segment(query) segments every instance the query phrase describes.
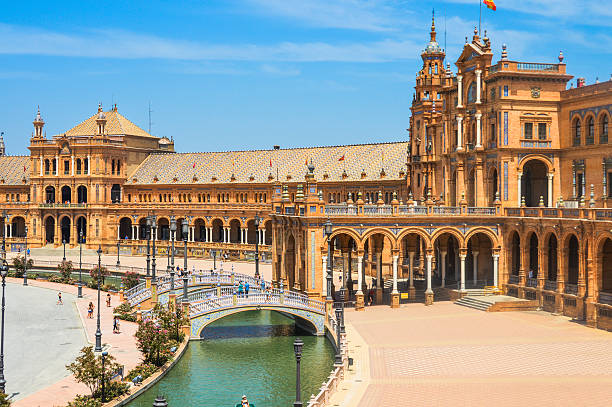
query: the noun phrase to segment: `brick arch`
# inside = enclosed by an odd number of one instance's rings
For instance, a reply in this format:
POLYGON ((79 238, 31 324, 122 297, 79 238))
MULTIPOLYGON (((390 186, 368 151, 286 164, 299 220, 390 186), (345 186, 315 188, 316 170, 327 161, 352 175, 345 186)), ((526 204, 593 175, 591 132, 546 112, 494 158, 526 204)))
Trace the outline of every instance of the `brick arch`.
POLYGON ((397 237, 386 229, 378 228, 368 230, 364 235, 362 239, 364 243, 365 242, 371 237, 377 234, 379 234, 383 235, 388 238, 391 244, 391 250, 392 250, 396 249, 397 245, 397 237))
POLYGON ((365 239, 358 235, 354 230, 347 228, 343 227, 333 231, 332 236, 331 234, 330 239, 333 239, 338 236, 344 234, 350 236, 356 242, 358 250, 362 250, 365 239))
POLYGON ((447 233, 451 235, 456 238, 460 248, 466 248, 466 241, 464 237, 458 230, 451 228, 443 228, 438 230, 432 235, 430 240, 431 246, 428 246, 428 248, 432 248, 438 238, 447 233))
POLYGON ((477 234, 483 234, 489 238, 491 243, 491 248, 499 248, 500 244, 498 236, 491 230, 487 228, 483 227, 478 227, 473 229, 472 229, 466 234, 465 239, 466 245, 471 238, 477 234))
POLYGON ((540 154, 529 154, 521 159, 518 166, 518 171, 523 172, 526 164, 533 160, 536 160, 541 162, 545 165, 547 169, 547 173, 551 173, 555 171, 553 163, 550 158, 544 155, 540 154))
POLYGON ((417 228, 414 228, 410 227, 412 228, 403 229, 400 233, 397 238, 398 246, 403 240, 403 239, 411 234, 415 234, 419 236, 426 242, 426 246, 429 247, 431 246, 431 237, 425 232, 421 229, 417 228))

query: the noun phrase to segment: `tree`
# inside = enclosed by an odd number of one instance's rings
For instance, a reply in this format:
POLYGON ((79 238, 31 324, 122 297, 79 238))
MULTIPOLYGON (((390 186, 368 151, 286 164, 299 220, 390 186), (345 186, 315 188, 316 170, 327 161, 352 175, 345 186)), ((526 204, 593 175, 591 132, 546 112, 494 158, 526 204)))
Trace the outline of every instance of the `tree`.
POLYGON ((72 261, 68 260, 69 261, 62 261, 57 267, 58 270, 64 280, 67 281, 70 279, 71 274, 74 269, 72 261))
POLYGON ((181 342, 184 338, 184 333, 180 331, 181 326, 190 324, 188 319, 180 306, 178 308, 175 313, 172 303, 168 303, 167 307, 159 303, 153 308, 153 313, 155 317, 159 322, 162 328, 166 329, 169 333, 169 339, 181 342))
POLYGON ((137 339, 137 346, 143 355, 145 363, 149 362, 159 366, 163 365, 170 356, 169 345, 170 340, 168 330, 164 328, 159 324, 151 320, 147 319, 139 322, 139 326, 135 336, 137 339))
POLYGON ((80 353, 74 362, 66 366, 69 371, 74 375, 77 381, 86 385, 90 390, 93 398, 100 393, 103 373, 104 377, 105 386, 109 386, 111 375, 119 369, 120 365, 115 362, 115 358, 109 354, 105 357, 104 372, 102 368, 102 359, 101 355, 96 356, 93 350, 93 346, 87 346, 82 348, 80 353))
POLYGON ((105 281, 105 277, 110 276, 110 272, 107 268, 103 266, 99 268, 96 266, 90 270, 90 276, 94 284, 97 285, 98 281, 98 277, 100 274, 102 279, 101 281, 101 285, 104 285, 105 281))
POLYGON ((128 290, 134 287, 139 284, 139 277, 138 273, 134 272, 128 272, 127 271, 122 279, 123 284, 126 290, 128 290))
POLYGON ((21 278, 19 277, 23 277, 24 272, 28 269, 32 269, 33 265, 33 261, 32 259, 28 259, 27 264, 26 264, 24 256, 18 256, 13 259, 13 266, 16 272, 16 277, 21 278))

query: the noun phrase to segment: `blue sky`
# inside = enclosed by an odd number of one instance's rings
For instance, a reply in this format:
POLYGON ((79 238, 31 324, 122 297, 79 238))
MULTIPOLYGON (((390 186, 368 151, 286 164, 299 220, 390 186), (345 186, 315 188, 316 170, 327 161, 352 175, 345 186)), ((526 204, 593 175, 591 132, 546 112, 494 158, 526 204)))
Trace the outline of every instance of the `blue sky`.
MULTIPOLYGON (((448 60, 453 63, 478 20, 478 0, 415 1, 407 0, 321 0, 93 1, 34 1, 2 2, 0 18, 0 130, 5 132, 8 154, 26 154, 36 106, 40 105, 49 137, 68 129, 95 112, 99 101, 106 108, 117 102, 119 111, 146 130, 148 126, 148 105, 152 104, 153 135, 174 137, 177 151, 203 151, 302 146, 398 141, 406 139, 415 74, 420 66, 420 54, 428 39, 432 7, 436 10, 439 41, 444 47, 444 28, 446 19, 448 60)), ((496 13, 483 8, 484 25, 489 33, 497 61, 502 43, 508 43, 509 59, 538 62, 555 62, 562 48, 570 75, 586 77, 588 83, 609 79, 612 72, 612 9, 603 2, 575 0, 498 0, 496 13)))

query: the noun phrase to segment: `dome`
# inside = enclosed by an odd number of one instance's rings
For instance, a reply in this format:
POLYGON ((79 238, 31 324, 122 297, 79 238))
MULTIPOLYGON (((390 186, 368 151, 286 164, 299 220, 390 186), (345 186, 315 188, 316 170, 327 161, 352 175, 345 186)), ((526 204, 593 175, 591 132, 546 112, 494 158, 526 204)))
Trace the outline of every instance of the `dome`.
POLYGON ((436 53, 441 52, 441 49, 439 45, 436 41, 430 41, 424 51, 424 52, 429 53, 436 53))
POLYGON ((164 136, 165 137, 160 138, 159 140, 159 144, 162 145, 166 145, 171 144, 171 142, 168 138, 164 136))

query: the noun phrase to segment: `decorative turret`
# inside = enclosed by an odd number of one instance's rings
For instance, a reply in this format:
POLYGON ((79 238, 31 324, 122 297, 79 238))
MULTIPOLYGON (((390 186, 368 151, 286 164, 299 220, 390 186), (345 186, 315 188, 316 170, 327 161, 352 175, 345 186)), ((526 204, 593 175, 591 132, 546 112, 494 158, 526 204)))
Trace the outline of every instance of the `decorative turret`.
POLYGON ((5 143, 3 137, 4 132, 0 132, 0 156, 6 156, 5 145, 5 143))
POLYGON ((37 113, 33 123, 35 129, 34 136, 36 138, 43 138, 43 128, 45 123, 41 116, 39 107, 37 107, 37 113))
POLYGON ((105 133, 105 126, 107 121, 106 116, 103 111, 101 103, 100 103, 98 107, 98 111, 96 119, 96 121, 98 128, 98 135, 102 137, 105 133))

